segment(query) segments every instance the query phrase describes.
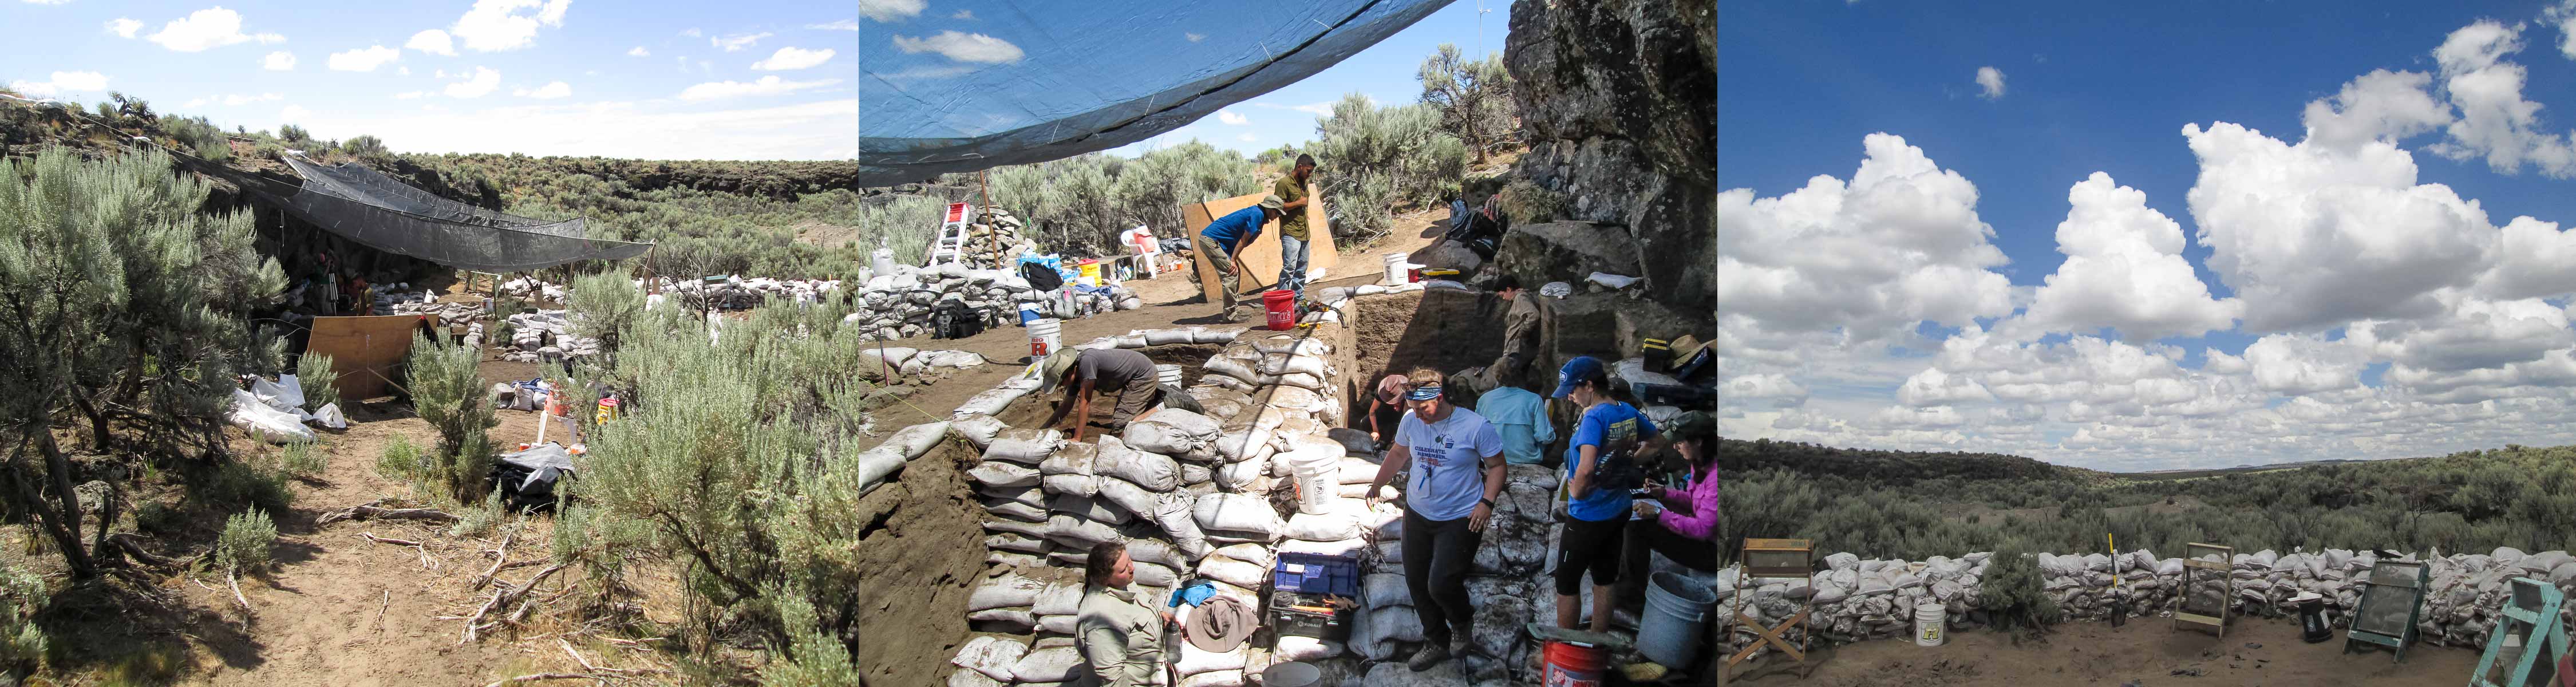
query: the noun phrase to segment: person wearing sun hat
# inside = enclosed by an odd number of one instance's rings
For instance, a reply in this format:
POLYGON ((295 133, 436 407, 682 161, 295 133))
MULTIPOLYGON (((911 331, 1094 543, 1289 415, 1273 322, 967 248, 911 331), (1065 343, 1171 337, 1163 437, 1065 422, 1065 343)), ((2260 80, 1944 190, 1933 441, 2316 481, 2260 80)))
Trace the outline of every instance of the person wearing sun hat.
POLYGON ((1564 457, 1565 482, 1560 492, 1564 513, 1554 572, 1559 627, 1575 629, 1581 605, 1577 596, 1584 574, 1591 573, 1594 606, 1589 631, 1608 631, 1625 545, 1624 537, 1633 497, 1629 490, 1643 485, 1639 457, 1658 453, 1666 442, 1658 427, 1636 408, 1611 399, 1606 365, 1596 358, 1582 355, 1562 365, 1552 398, 1568 400, 1581 410, 1564 457))
POLYGON ((1704 573, 1715 572, 1717 529, 1719 521, 1719 491, 1715 457, 1716 429, 1714 418, 1704 411, 1688 411, 1673 419, 1669 431, 1673 447, 1687 467, 1680 486, 1667 486, 1648 481, 1632 508, 1641 521, 1629 534, 1642 545, 1683 566, 1704 573))
POLYGON ((1157 384, 1158 373, 1152 360, 1141 353, 1126 349, 1103 348, 1084 350, 1059 350, 1041 362, 1039 394, 1053 393, 1060 385, 1067 392, 1055 411, 1042 425, 1051 429, 1079 406, 1072 429, 1072 441, 1083 441, 1091 413, 1090 400, 1095 392, 1116 395, 1117 403, 1109 428, 1111 432, 1121 431, 1127 423, 1152 405, 1161 394, 1163 388, 1157 384))

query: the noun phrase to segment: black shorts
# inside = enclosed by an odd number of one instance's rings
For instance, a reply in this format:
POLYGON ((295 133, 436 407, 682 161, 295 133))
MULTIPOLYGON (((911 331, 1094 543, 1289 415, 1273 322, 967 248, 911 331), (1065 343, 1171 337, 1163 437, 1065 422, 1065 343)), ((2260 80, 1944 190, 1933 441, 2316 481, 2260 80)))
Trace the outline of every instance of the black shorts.
POLYGON ((1558 547, 1559 551, 1553 576, 1557 595, 1574 596, 1580 592, 1583 575, 1587 571, 1591 573, 1593 586, 1609 586, 1618 582, 1624 545, 1624 532, 1629 520, 1624 513, 1607 520, 1597 522, 1571 518, 1566 520, 1558 547))

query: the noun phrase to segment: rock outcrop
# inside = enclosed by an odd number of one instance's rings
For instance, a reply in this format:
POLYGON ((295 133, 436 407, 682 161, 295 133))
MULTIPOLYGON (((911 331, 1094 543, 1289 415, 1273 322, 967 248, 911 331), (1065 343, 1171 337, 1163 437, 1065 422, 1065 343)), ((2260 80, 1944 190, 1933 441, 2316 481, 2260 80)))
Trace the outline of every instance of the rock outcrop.
MULTIPOLYGON (((1620 274, 1643 277, 1665 303, 1689 313, 1715 310, 1715 3, 1711 0, 1517 0, 1512 11, 1504 63, 1516 82, 1514 95, 1531 148, 1519 161, 1518 173, 1545 189, 1567 195, 1569 219, 1618 226, 1633 244, 1637 265, 1620 274)), ((1509 254, 1533 248, 1506 244, 1494 261, 1507 270, 1544 261, 1514 260, 1509 254)), ((1525 284, 1561 280, 1514 272, 1525 284)))

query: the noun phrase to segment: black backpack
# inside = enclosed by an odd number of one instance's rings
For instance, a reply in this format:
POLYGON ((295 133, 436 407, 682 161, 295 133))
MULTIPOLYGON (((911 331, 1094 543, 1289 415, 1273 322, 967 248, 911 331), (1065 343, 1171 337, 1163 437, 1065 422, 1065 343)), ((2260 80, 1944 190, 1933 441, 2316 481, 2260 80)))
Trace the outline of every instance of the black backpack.
POLYGON ((1489 197, 1480 209, 1469 212, 1462 201, 1452 201, 1450 226, 1445 235, 1446 240, 1466 246, 1484 260, 1491 260, 1503 235, 1509 230, 1509 216, 1499 208, 1495 197, 1489 197))
POLYGON ((934 308, 934 320, 933 339, 961 339, 971 337, 981 333, 984 328, 984 322, 975 312, 961 301, 947 300, 939 302, 934 308))
POLYGON ((1062 287, 1063 281, 1061 275, 1054 270, 1040 263, 1028 262, 1021 265, 1020 272, 1031 288, 1040 291, 1053 291, 1062 287))

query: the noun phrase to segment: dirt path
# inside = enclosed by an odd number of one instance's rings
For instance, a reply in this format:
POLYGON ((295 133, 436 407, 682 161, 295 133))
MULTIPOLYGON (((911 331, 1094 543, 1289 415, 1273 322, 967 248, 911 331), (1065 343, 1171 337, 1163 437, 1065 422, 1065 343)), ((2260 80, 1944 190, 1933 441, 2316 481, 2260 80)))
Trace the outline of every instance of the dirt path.
POLYGON ((1907 641, 1873 641, 1826 651, 1812 675, 1804 677, 1757 668, 1735 684, 1843 687, 1900 684, 1928 687, 2005 685, 2202 686, 2262 685, 2267 687, 2460 684, 2477 664, 2477 651, 2419 646, 2410 649, 2404 663, 2396 663, 2387 650, 2343 655, 2343 632, 2317 645, 2302 642, 2296 619, 2247 619, 2232 625, 2222 640, 2203 630, 2175 630, 2170 619, 2138 619, 2116 629, 2103 622, 2062 625, 2044 641, 2013 645, 2008 634, 1982 631, 1954 633, 1943 647, 1924 648, 1907 641))

